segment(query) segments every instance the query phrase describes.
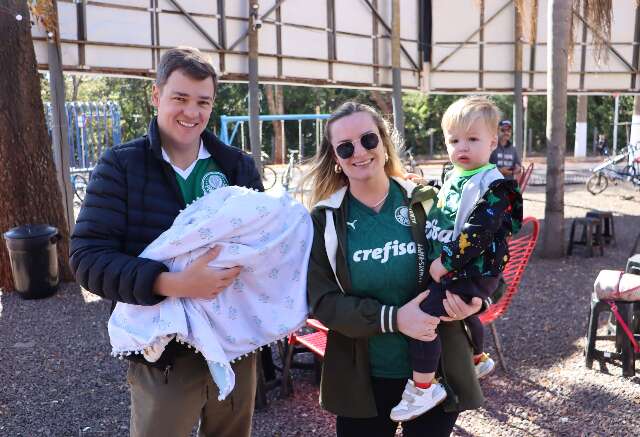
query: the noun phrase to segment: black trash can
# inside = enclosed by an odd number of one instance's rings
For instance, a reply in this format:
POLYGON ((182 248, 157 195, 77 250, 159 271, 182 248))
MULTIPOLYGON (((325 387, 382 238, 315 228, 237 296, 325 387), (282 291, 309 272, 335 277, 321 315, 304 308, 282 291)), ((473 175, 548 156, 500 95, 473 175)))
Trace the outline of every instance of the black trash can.
POLYGON ((57 290, 59 282, 59 272, 56 246, 60 237, 57 228, 44 224, 30 224, 13 228, 3 234, 5 239, 9 254, 14 282, 16 290, 22 298, 29 299, 45 298, 54 294, 57 290))

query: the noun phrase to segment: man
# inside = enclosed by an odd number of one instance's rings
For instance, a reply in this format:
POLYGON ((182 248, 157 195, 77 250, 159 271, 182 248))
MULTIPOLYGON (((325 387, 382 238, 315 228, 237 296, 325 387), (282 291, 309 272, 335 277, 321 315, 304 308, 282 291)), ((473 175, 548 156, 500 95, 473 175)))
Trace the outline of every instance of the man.
POLYGON ((490 159, 490 163, 496 164, 499 171, 503 174, 506 179, 514 179, 521 173, 521 161, 516 149, 510 141, 512 133, 512 123, 508 120, 504 120, 499 123, 498 144, 496 148, 492 153, 490 159))
MULTIPOLYGON (((181 209, 198 197, 225 185, 239 185, 262 190, 261 179, 250 157, 224 144, 205 128, 211 114, 217 88, 217 75, 211 63, 195 48, 178 48, 167 51, 161 58, 152 92, 152 103, 157 109, 157 115, 150 123, 147 135, 105 151, 94 171, 71 240, 71 264, 78 282, 91 292, 108 299, 139 305, 153 305, 168 297, 212 298, 226 288, 240 272, 240 266, 216 271, 207 265, 220 251, 214 248, 193 263, 183 272, 169 272, 165 264, 136 256, 150 243, 169 227, 181 209)), ((130 361, 127 375, 131 396, 130 436, 173 436, 190 435, 193 426, 199 423, 199 436, 249 436, 256 388, 255 354, 232 364, 237 379, 233 392, 223 401, 217 401, 218 391, 202 356, 173 340, 156 363, 147 363, 140 354, 130 361)))
POLYGON ((599 134, 597 143, 596 145, 598 153, 602 156, 608 156, 609 154, 609 145, 607 139, 604 134, 599 134))

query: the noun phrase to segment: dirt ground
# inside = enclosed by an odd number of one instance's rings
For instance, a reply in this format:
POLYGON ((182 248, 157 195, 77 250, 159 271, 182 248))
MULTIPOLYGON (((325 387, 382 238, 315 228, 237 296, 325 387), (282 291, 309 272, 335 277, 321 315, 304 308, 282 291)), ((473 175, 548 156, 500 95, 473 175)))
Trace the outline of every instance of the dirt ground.
MULTIPOLYGON (((594 363, 593 371, 585 368, 583 354, 588 319, 590 296, 597 272, 603 269, 624 269, 633 242, 640 231, 640 193, 626 184, 608 188, 604 193, 594 197, 581 185, 566 185, 565 198, 565 241, 568 237, 571 220, 593 209, 613 211, 618 245, 614 247, 607 246, 603 257, 584 258, 578 249, 575 255, 558 260, 542 259, 536 252, 525 273, 520 289, 506 315, 496 323, 506 355, 508 374, 498 369, 481 383, 487 401, 484 408, 462 413, 454 430, 454 436, 637 436, 640 428, 640 377, 622 378, 621 368, 609 365, 602 372, 598 362, 594 363)), ((333 417, 317 407, 317 388, 313 383, 313 372, 306 371, 296 374, 296 392, 293 398, 284 400, 274 399, 267 409, 258 411, 255 416, 255 435, 274 436, 334 436, 333 417), (281 430, 272 423, 283 423, 295 417, 295 425, 281 430)), ((541 220, 544 228, 545 186, 530 186, 525 193, 525 216, 533 216, 541 220)), ((494 356, 492 337, 486 333, 487 350, 494 356)), ((640 373, 640 362, 635 362, 640 373)))
MULTIPOLYGON (((579 254, 558 260, 543 259, 535 254, 525 274, 518 293, 506 315, 496 323, 507 358, 508 373, 498 370, 481 382, 487 401, 485 408, 462 413, 454 431, 455 436, 572 436, 637 435, 640 428, 640 377, 622 378, 620 368, 610 365, 603 372, 596 362, 593 370, 585 369, 583 353, 592 284, 599 269, 623 269, 633 241, 640 230, 640 193, 625 185, 610 188, 599 196, 592 196, 580 185, 567 185, 565 197, 565 240, 572 219, 593 208, 614 211, 618 247, 607 246, 603 257, 586 258, 579 254)), ((25 302, 12 293, 0 293, 0 436, 119 436, 128 434, 128 399, 124 363, 111 357, 106 327, 110 304, 80 291, 75 284, 65 284, 55 296, 42 300, 25 302)), ((253 436, 334 436, 333 417, 318 407, 318 391, 312 371, 295 369, 294 374, 295 395, 283 400, 277 399, 278 388, 269 393, 269 406, 255 412, 253 436)), ((525 214, 543 219, 545 204, 545 186, 530 186, 525 193, 525 214)), ((487 335, 487 350, 493 352, 491 336, 487 335)))

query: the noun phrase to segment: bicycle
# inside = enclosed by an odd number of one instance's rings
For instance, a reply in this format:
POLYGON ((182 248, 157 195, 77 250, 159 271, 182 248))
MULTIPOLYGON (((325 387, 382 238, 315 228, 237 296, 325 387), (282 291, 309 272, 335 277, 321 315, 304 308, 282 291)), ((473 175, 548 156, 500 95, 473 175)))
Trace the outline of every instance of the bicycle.
POLYGON ((295 150, 288 150, 288 161, 286 169, 282 177, 282 184, 284 188, 287 192, 295 191, 300 183, 302 178, 302 171, 295 157, 299 152, 295 150))
POLYGON ((442 165, 441 175, 440 176, 440 181, 443 186, 447 173, 454 169, 454 166, 449 160, 442 165))
POLYGON ((420 177, 424 176, 423 170, 419 167, 412 153, 412 149, 405 150, 405 157, 402 161, 403 166, 406 172, 418 175, 420 177))
POLYGON ((628 146, 617 155, 606 160, 591 170, 593 174, 586 182, 586 188, 593 196, 602 193, 608 186, 610 181, 615 184, 619 181, 630 181, 635 186, 640 188, 640 146, 638 144, 628 146), (624 165, 619 165, 624 162, 624 165))
POLYGON ((81 169, 71 169, 70 173, 71 184, 74 196, 80 204, 84 201, 86 190, 92 169, 91 168, 81 169))
POLYGON ((270 158, 268 154, 264 152, 261 152, 262 164, 263 164, 262 169, 262 183, 265 191, 270 189, 274 187, 276 183, 277 179, 277 174, 275 170, 266 164, 270 158))

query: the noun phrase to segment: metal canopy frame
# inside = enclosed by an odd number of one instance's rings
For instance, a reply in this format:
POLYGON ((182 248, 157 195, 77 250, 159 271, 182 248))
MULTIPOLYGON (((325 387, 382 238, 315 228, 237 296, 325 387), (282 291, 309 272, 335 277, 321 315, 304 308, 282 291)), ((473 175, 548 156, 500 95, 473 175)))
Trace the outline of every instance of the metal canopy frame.
POLYGON ((198 24, 190 13, 183 8, 177 0, 168 0, 176 9, 180 11, 191 24, 215 49, 220 50, 224 50, 224 48, 217 43, 209 33, 198 24))
MULTIPOLYGON (((217 58, 221 82, 247 81, 246 72, 239 72, 229 67, 228 57, 248 56, 248 49, 240 47, 249 35, 248 16, 226 13, 226 0, 215 0, 217 13, 206 13, 194 11, 188 4, 189 0, 149 0, 148 7, 143 7, 140 1, 129 4, 125 1, 58 0, 58 10, 62 24, 66 15, 75 14, 74 21, 75 32, 63 32, 59 40, 63 47, 63 65, 65 71, 70 72, 152 78, 155 74, 158 61, 163 51, 174 46, 162 42, 161 16, 181 15, 197 33, 206 44, 193 45, 203 51, 211 53, 217 58), (117 10, 124 15, 143 12, 149 15, 149 22, 140 24, 149 30, 150 39, 146 41, 136 40, 120 42, 90 38, 91 29, 87 32, 87 7, 94 10, 105 9, 117 10), (151 52, 151 59, 148 68, 132 68, 119 65, 90 65, 86 54, 89 47, 110 50, 125 49, 151 52), (239 36, 229 34, 228 23, 231 22, 246 26, 239 36), (205 19, 217 20, 217 39, 210 29, 200 23, 205 19), (77 48, 77 54, 71 54, 72 48, 77 48)), ((274 59, 277 63, 277 73, 270 75, 261 73, 260 81, 264 83, 282 83, 319 86, 348 86, 366 88, 391 89, 391 62, 376 52, 371 55, 372 61, 365 62, 338 56, 339 39, 343 37, 370 38, 375 50, 379 40, 390 39, 390 29, 381 11, 368 0, 351 0, 355 4, 361 4, 386 31, 381 35, 368 35, 357 30, 336 28, 335 0, 326 0, 327 10, 327 26, 282 21, 282 6, 293 1, 281 0, 260 0, 271 5, 259 17, 263 23, 274 26, 276 30, 276 52, 259 52, 260 60, 274 59), (286 54, 283 49, 283 28, 327 33, 329 57, 305 56, 286 54), (282 61, 327 63, 329 74, 324 79, 285 74, 282 61), (368 81, 348 81, 333 74, 334 66, 361 68, 370 68, 376 71, 368 81), (379 70, 387 70, 388 81, 377 79, 379 70)), ((405 39, 402 48, 406 62, 402 67, 403 76, 414 77, 413 81, 404 81, 407 88, 417 90, 420 86, 420 60, 419 41, 415 39, 405 39), (415 48, 409 48, 405 43, 411 43, 415 48)), ((38 45, 46 43, 47 37, 38 32, 34 27, 32 31, 38 59, 38 67, 42 70, 48 69, 47 57, 38 50, 38 45)), ((402 0, 407 5, 418 5, 421 0, 402 0)), ((417 29, 418 19, 414 23, 417 29)))
MULTIPOLYGON (((440 49, 440 55, 433 56, 429 71, 431 78, 429 91, 433 93, 488 93, 511 94, 517 85, 504 81, 504 85, 497 87, 486 77, 499 75, 515 77, 517 70, 512 48, 507 52, 506 47, 514 47, 516 39, 513 34, 511 40, 503 38, 509 30, 504 27, 505 14, 510 14, 508 20, 512 20, 516 3, 512 0, 480 0, 473 5, 477 10, 479 25, 473 28, 472 32, 462 30, 456 33, 459 39, 443 36, 453 33, 437 29, 438 19, 434 18, 434 36, 432 42, 432 51, 440 49), (477 82, 462 86, 452 85, 442 78, 448 75, 457 76, 466 75, 469 79, 473 73, 477 76, 477 82), (500 57, 510 56, 513 68, 493 68, 487 64, 487 59, 494 59, 500 57), (499 19, 506 32, 496 38, 496 23, 499 19), (462 57, 468 57, 476 64, 471 68, 463 67, 462 57), (486 28, 492 29, 493 39, 486 37, 486 28), (487 10, 490 16, 485 19, 487 10)), ((579 41, 574 48, 575 59, 580 61, 577 67, 573 65, 569 72, 569 94, 637 94, 640 90, 640 84, 636 79, 640 70, 640 10, 634 0, 618 0, 614 2, 612 39, 605 43, 606 49, 612 55, 608 61, 596 66, 588 53, 594 44, 588 42, 588 35, 602 36, 601 32, 589 24, 584 18, 584 12, 573 9, 579 41), (629 25, 629 12, 635 9, 635 24, 629 25), (629 81, 619 79, 628 76, 629 81)), ((546 81, 541 80, 546 74, 546 60, 542 58, 536 59, 537 51, 546 50, 545 27, 539 32, 539 23, 546 23, 546 2, 540 2, 537 24, 532 41, 521 43, 530 53, 523 52, 522 58, 528 58, 522 73, 528 75, 528 80, 523 82, 523 94, 546 94, 546 81)), ((434 17, 440 13, 440 20, 445 22, 455 16, 451 12, 455 6, 442 2, 434 2, 434 17)), ((471 29, 469 18, 463 25, 456 24, 463 29, 471 29)), ((462 5, 455 4, 460 10, 462 5)))
MULTIPOLYGON (((190 0, 57 0, 60 18, 63 69, 71 72, 153 78, 162 52, 181 40, 174 34, 182 29, 187 45, 194 45, 213 56, 221 81, 247 82, 246 60, 248 53, 249 18, 244 1, 211 0, 206 3, 190 0), (120 28, 116 22, 121 15, 130 21, 140 19, 139 29, 120 28), (111 14, 108 20, 113 29, 100 29, 100 37, 96 38, 95 26, 104 26, 99 16, 111 14), (114 53, 121 49, 139 62, 126 65, 114 53), (107 61, 95 63, 96 53, 106 53, 107 61), (115 37, 121 31, 127 31, 135 37, 128 39, 115 37), (176 21, 175 16, 182 16, 191 31, 176 21)), ((260 82, 318 86, 334 86, 391 90, 391 0, 316 0, 312 3, 304 3, 300 0, 260 0, 262 28, 260 32, 260 82), (326 20, 306 16, 299 12, 308 5, 309 15, 326 14, 326 20), (290 49, 297 44, 310 50, 290 49), (357 20, 345 20, 345 16, 358 16, 357 20), (326 38, 316 39, 321 32, 326 38), (324 47, 316 51, 318 42, 324 47)), ((466 0, 462 2, 446 2, 426 0, 401 0, 401 6, 407 12, 402 23, 401 56, 402 87, 406 91, 424 91, 434 93, 513 93, 516 64, 512 48, 515 44, 514 29, 505 25, 515 13, 514 0, 466 0), (452 19, 464 20, 464 25, 449 26, 452 19)), ((579 26, 575 57, 580 63, 570 71, 569 94, 636 94, 640 86, 640 13, 633 0, 617 0, 614 4, 614 30, 618 35, 605 45, 611 56, 607 65, 596 65, 590 61, 588 35, 600 33, 586 22, 583 11, 574 9, 573 14, 579 26), (627 14, 632 5, 636 14, 627 14)), ((525 63, 521 73, 529 77, 523 84, 523 94, 545 94, 546 60, 537 53, 546 50, 544 28, 540 25, 533 41, 523 43, 525 63)), ((33 35, 40 70, 48 69, 46 49, 47 37, 34 26, 33 35)), ((545 2, 539 2, 541 10, 537 23, 544 23, 545 2)))
MULTIPOLYGON (((436 65, 432 67, 431 71, 433 72, 438 71, 439 67, 457 53, 477 35, 482 33, 487 25, 491 22, 501 13, 509 6, 513 4, 513 0, 508 0, 502 7, 489 18, 486 20, 484 20, 484 7, 485 1, 481 2, 481 17, 482 17, 480 26, 469 35, 463 42, 459 43, 455 49, 449 54, 439 61, 436 65)), ((480 45, 480 56, 484 55, 483 54, 483 44, 480 45)), ((480 42, 484 42, 482 37, 480 42)))
MULTIPOLYGON (((391 28, 380 15, 376 7, 368 0, 363 0, 366 5, 368 6, 376 20, 382 25, 386 32, 388 37, 391 38, 392 30, 391 28)), ((406 57, 414 68, 419 71, 420 69, 417 63, 413 60, 411 56, 403 44, 401 42, 400 47, 402 52, 406 57)))

